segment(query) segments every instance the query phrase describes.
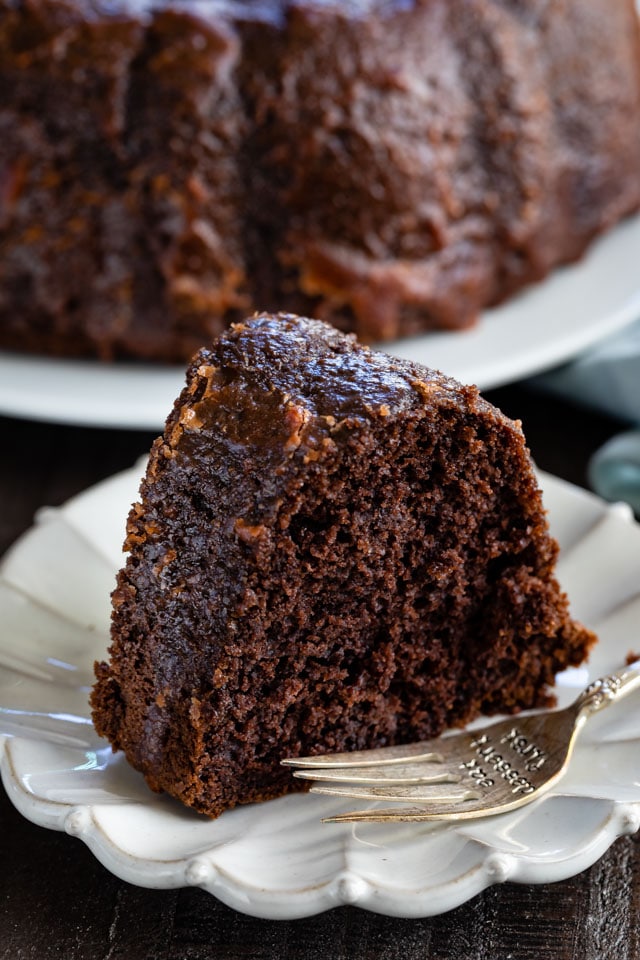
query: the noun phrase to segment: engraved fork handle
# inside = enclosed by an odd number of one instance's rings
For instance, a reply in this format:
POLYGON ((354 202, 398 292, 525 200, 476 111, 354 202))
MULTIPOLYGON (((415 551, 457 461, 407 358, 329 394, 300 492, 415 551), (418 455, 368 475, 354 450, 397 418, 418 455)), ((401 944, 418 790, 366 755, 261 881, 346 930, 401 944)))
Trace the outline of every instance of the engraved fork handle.
POLYGON ((640 659, 628 666, 594 681, 578 696, 574 704, 577 711, 577 715, 587 717, 621 699, 634 690, 640 687, 640 659))

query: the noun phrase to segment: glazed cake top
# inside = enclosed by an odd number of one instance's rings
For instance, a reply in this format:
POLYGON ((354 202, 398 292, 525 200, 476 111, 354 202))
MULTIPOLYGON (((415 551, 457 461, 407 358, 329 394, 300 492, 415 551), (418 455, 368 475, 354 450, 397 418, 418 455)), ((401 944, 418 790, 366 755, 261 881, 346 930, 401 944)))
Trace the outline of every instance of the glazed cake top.
MULTIPOLYGON (((304 410, 308 414, 330 421, 353 420, 367 421, 404 412, 422 412, 430 406, 446 406, 492 414, 499 421, 513 430, 513 423, 480 397, 476 387, 463 385, 439 372, 409 361, 378 352, 360 344, 353 335, 345 335, 324 322, 283 314, 257 314, 251 319, 235 324, 210 348, 203 348, 194 358, 189 368, 180 421, 183 426, 192 429, 202 421, 208 407, 224 405, 237 410, 250 403, 251 394, 272 394, 275 405, 304 410)), ((275 411, 269 405, 261 412, 256 408, 251 415, 262 420, 275 411)))

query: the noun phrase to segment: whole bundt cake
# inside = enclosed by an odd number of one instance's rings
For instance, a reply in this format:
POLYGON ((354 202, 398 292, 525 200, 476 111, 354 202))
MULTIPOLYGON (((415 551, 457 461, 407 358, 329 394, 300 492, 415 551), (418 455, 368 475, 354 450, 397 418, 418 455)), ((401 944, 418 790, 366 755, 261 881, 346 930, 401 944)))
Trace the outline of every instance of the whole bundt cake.
POLYGON ((426 330, 467 326, 487 306, 544 277, 553 266, 579 258, 593 238, 640 205, 640 41, 634 0, 213 0, 0 0, 0 346, 62 354, 182 359, 251 310, 279 309, 319 316, 372 342, 426 330))
POLYGON ((259 315, 235 326, 196 355, 162 437, 155 442, 140 495, 128 518, 127 559, 113 595, 112 643, 108 662, 98 664, 92 702, 95 727, 143 773, 152 789, 164 790, 211 817, 237 804, 275 797, 300 786, 280 764, 283 757, 392 744, 431 737, 484 713, 547 705, 555 672, 584 659, 594 636, 572 620, 553 572, 558 547, 548 531, 540 495, 521 429, 469 388, 421 366, 373 352, 324 323, 285 315, 259 315))

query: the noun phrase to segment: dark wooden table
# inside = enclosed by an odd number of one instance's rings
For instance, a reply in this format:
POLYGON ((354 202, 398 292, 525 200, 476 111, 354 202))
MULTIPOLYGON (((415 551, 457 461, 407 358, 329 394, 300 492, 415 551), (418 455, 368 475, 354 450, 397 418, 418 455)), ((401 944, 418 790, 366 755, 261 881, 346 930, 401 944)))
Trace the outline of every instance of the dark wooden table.
MULTIPOLYGON (((453 912, 422 920, 402 920, 382 917, 345 907, 308 919, 289 922, 257 920, 234 912, 200 890, 148 891, 123 883, 108 873, 78 840, 31 825, 16 813, 0 789, 0 960, 203 960, 209 958, 253 960, 295 958, 429 960, 621 960, 640 957, 640 845, 636 837, 621 838, 595 866, 573 879, 552 885, 530 887, 513 884, 493 887, 453 912)), ((131 464, 150 447, 151 434, 60 427, 0 418, 0 555, 31 523, 34 511, 43 504, 56 505, 95 482, 131 464)), ((588 456, 621 425, 515 385, 487 395, 510 415, 522 419, 533 455, 541 468, 583 486, 588 456)))

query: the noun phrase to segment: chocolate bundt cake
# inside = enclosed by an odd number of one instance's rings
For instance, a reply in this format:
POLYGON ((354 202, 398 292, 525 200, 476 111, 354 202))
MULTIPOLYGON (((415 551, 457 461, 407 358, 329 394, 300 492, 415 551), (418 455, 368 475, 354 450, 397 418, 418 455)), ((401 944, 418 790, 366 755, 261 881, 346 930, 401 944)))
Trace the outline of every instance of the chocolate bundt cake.
POLYGON ((484 309, 582 254, 593 238, 640 205, 640 43, 635 0, 193 0, 0 0, 0 347, 64 354, 182 360, 251 310, 279 309, 319 316, 371 343, 431 329, 465 327, 484 309))
POLYGON ((215 816, 234 805, 274 797, 301 786, 280 763, 283 757, 404 742, 433 736, 484 713, 547 705, 555 672, 584 659, 594 635, 573 621, 553 573, 558 546, 550 536, 522 430, 468 387, 418 365, 373 352, 324 323, 283 315, 259 315, 232 328, 192 360, 186 385, 153 449, 140 495, 128 518, 127 561, 114 592, 110 662, 98 664, 92 702, 95 727, 143 773, 152 789, 166 791, 197 810, 215 816))

